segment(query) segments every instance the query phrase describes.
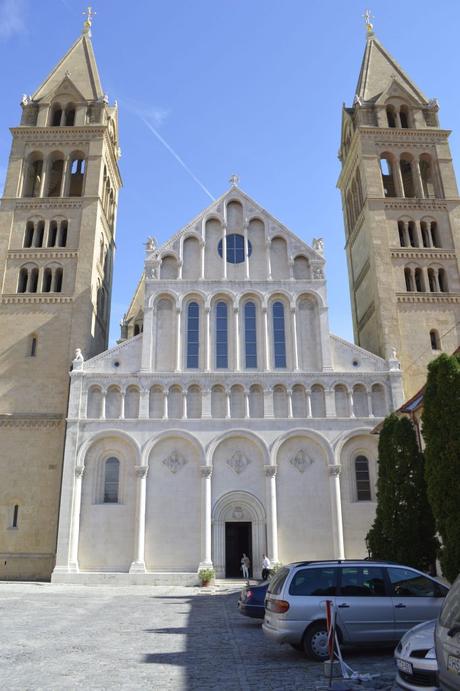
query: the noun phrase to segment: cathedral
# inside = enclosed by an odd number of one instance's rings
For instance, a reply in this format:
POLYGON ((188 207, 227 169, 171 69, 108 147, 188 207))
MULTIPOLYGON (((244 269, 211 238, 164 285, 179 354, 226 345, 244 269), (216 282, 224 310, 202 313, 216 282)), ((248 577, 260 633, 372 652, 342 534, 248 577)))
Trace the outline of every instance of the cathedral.
POLYGON ((159 247, 153 237, 147 239, 142 277, 124 319, 119 344, 107 350, 117 203, 120 186, 117 109, 103 92, 93 52, 89 17, 79 38, 35 93, 23 98, 21 125, 12 129, 13 145, 0 215, 0 266, 2 273, 0 304, 0 423, 2 450, 0 465, 0 578, 48 578, 61 583, 196 583, 199 567, 214 567, 217 577, 238 577, 242 552, 250 555, 253 576, 260 576, 263 554, 282 564, 301 559, 354 558, 365 556, 365 537, 375 514, 378 437, 372 433, 378 423, 424 381, 428 360, 458 346, 460 207, 446 130, 439 128, 437 102, 427 99, 367 27, 366 47, 353 106, 343 108, 339 185, 343 204, 355 345, 329 332, 324 244, 319 237, 306 244, 245 192, 234 175, 223 195, 159 247))

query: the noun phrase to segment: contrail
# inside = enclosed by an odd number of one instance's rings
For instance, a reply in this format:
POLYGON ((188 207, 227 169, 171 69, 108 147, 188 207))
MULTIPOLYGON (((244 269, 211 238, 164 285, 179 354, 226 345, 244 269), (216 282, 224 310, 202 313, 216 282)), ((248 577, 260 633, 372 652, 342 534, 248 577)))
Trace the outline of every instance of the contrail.
POLYGON ((212 201, 215 201, 216 199, 209 191, 205 186, 196 176, 182 159, 174 150, 164 139, 147 119, 143 116, 137 113, 140 118, 146 126, 154 135, 167 150, 176 160, 212 201))

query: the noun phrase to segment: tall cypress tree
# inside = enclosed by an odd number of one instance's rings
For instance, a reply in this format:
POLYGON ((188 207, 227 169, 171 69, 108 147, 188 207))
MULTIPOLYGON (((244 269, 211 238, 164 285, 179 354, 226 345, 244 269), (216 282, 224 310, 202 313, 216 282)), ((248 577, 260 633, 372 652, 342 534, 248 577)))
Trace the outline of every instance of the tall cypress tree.
POLYGON ((433 516, 428 500, 424 472, 424 458, 418 447, 415 429, 407 417, 398 418, 394 413, 385 419, 379 442, 379 452, 377 494, 378 501, 375 521, 365 539, 371 558, 392 560, 424 570, 430 570, 435 562, 438 543, 435 534, 435 525, 433 516))
POLYGON ((442 543, 440 558, 443 574, 452 582, 460 571, 460 354, 449 356, 443 354, 428 365, 428 379, 424 397, 423 434, 425 440, 426 476, 429 497, 442 543))

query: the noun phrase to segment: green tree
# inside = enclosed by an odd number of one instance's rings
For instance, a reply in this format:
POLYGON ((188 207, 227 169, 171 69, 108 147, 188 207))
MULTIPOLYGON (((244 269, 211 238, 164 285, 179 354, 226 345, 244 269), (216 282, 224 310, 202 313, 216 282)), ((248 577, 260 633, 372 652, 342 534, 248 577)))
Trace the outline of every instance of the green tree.
POLYGON ((435 534, 435 521, 428 501, 424 470, 424 458, 418 447, 416 433, 410 420, 406 417, 398 418, 394 413, 385 419, 379 440, 379 450, 377 496, 378 501, 375 520, 366 538, 367 548, 372 558, 391 560, 427 571, 431 569, 435 562, 438 544, 435 534))
POLYGON ((440 553, 440 560, 443 574, 452 582, 460 571, 460 354, 450 356, 443 354, 428 365, 428 378, 424 397, 423 434, 425 440, 426 476, 429 498, 435 518, 437 529, 441 537, 442 545, 440 553))

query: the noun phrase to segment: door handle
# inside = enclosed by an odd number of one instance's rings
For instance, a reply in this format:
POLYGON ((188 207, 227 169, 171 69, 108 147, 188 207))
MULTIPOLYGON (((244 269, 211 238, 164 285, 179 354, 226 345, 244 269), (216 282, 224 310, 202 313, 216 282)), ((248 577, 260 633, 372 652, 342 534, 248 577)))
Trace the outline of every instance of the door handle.
POLYGON ((406 605, 402 603, 397 603, 399 604, 395 605, 395 608, 405 608, 406 606, 406 605))
POLYGON ((343 604, 338 605, 338 608, 350 608, 350 605, 346 603, 341 603, 343 604))

